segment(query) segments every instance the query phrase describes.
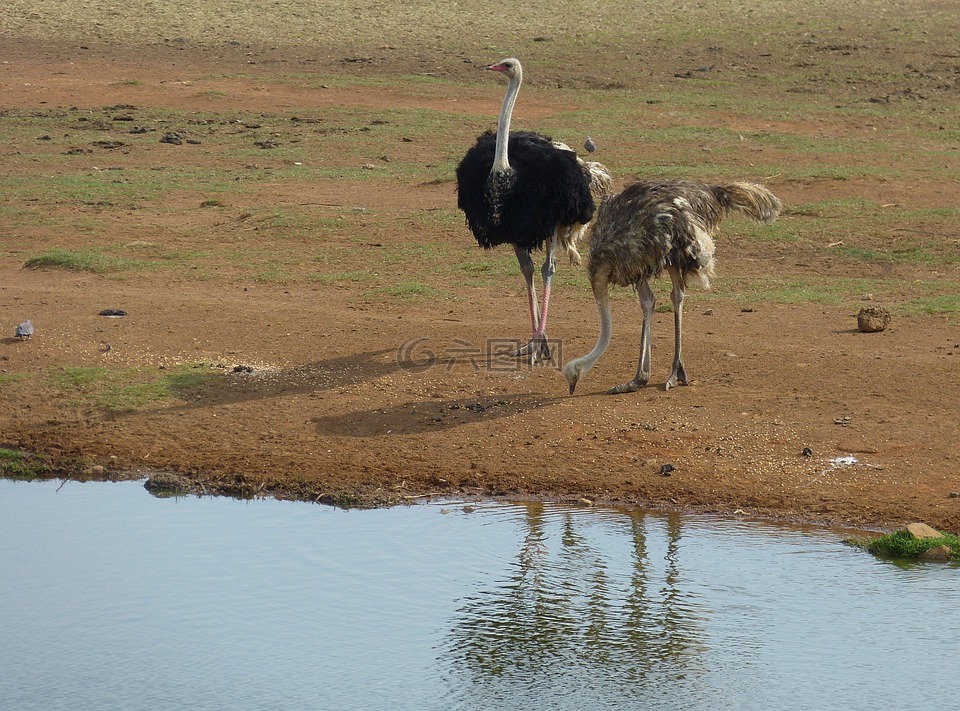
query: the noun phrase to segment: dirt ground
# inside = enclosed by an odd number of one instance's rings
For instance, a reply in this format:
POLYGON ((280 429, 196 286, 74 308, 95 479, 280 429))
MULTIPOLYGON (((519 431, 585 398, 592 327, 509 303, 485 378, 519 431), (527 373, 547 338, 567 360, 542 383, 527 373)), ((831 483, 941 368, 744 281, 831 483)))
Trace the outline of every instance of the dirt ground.
MULTIPOLYGON (((64 475, 80 478, 120 478, 164 471, 186 475, 198 491, 355 504, 414 502, 429 497, 509 497, 637 505, 882 529, 916 520, 960 532, 960 329, 955 315, 897 312, 887 331, 867 334, 856 329, 860 305, 894 306, 905 298, 894 290, 840 305, 703 302, 691 293, 685 320, 685 361, 694 383, 664 392, 672 348, 672 314, 655 315, 653 383, 635 394, 609 397, 604 389, 633 375, 639 339, 639 308, 628 298, 615 302, 613 345, 571 398, 556 364, 532 367, 490 353, 504 342, 527 335, 526 301, 519 272, 486 285, 459 284, 457 274, 438 266, 434 287, 457 300, 374 299, 367 284, 263 283, 238 273, 207 281, 161 270, 121 279, 90 273, 22 268, 28 254, 7 247, 0 270, 0 374, 27 374, 29 378, 0 385, 0 445, 42 455, 64 475), (184 396, 130 412, 90 411, 45 387, 42 377, 62 365, 169 366, 193 362, 218 364, 222 374, 184 396), (37 325, 37 336, 25 343, 12 338, 16 323, 27 316, 37 325), (109 306, 128 312, 121 320, 97 316, 109 306)), ((168 42, 139 47, 124 42, 54 43, 6 36, 1 107, 13 110, 123 105, 190 109, 198 100, 190 82, 202 78, 208 108, 295 112, 325 103, 370 108, 404 106, 449 110, 450 99, 406 93, 400 76, 443 65, 440 53, 384 48, 370 61, 346 61, 337 48, 305 65, 307 51, 229 45, 222 51, 168 42), (293 84, 264 82, 263 77, 295 67, 333 74, 398 77, 396 90, 380 85, 305 92, 293 84), (164 81, 124 84, 132 76, 165 77, 164 81)), ((732 219, 718 242, 721 273, 741 277, 770 273, 887 279, 887 284, 939 277, 955 291, 960 265, 871 262, 855 265, 804 244, 771 246, 741 238, 732 219)), ((274 199, 321 205, 374 206, 397 221, 416 210, 448 209, 456 200, 453 182, 345 181, 319 183, 274 199)), ((902 180, 768 181, 787 206, 849 195, 929 209, 957 205, 960 182, 926 181, 919 172, 902 180)), ((597 337, 596 313, 589 291, 557 286, 550 326, 561 362, 588 351, 597 337)), ((914 91, 929 93, 960 78, 960 58, 933 43, 900 63, 938 65, 940 79, 917 77, 914 91)), ((792 130, 829 138, 862 129, 836 114, 794 118, 792 130)), ((80 205, 94 216, 97 242, 123 242, 137 215, 106 216, 80 205)), ((393 225, 372 220, 369 246, 338 271, 361 268, 397 236, 393 225)), ((657 60, 647 54, 645 75, 666 83, 698 56, 657 60)), ((38 246, 80 247, 91 234, 36 228, 38 246)), ((431 237, 483 259, 466 227, 440 228, 431 237)), ((182 223, 163 226, 187 241, 218 227, 185 210, 182 223)), ((493 82, 489 92, 460 102, 457 110, 496 113, 502 87, 493 82)), ((527 121, 558 111, 547 92, 521 98, 527 121)), ((0 174, 29 170, 8 144, 0 174)), ((923 106, 955 107, 960 83, 923 106)), ((787 71, 796 58, 774 53, 765 72, 787 71)), ((751 127, 717 110, 717 125, 751 127)), ((461 63, 446 78, 476 80, 461 63)), ((155 144, 151 153, 128 159, 150 164, 163 147, 155 144)), ((871 88, 852 83, 850 90, 861 101, 871 88)), ((752 67, 731 64, 747 81, 752 67)), ((616 171, 616 152, 600 156, 616 171)))

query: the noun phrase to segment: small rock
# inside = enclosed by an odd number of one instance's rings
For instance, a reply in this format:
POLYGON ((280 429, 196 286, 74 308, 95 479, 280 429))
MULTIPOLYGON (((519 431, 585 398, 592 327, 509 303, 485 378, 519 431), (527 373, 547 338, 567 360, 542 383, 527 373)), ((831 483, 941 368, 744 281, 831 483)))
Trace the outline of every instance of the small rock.
POLYGON ((659 471, 662 476, 671 476, 671 473, 676 469, 671 463, 666 463, 661 466, 659 471))
POLYGON ((886 329, 892 319, 890 313, 886 308, 877 306, 861 307, 858 316, 858 327, 860 331, 865 333, 880 332, 886 329))
POLYGON ((159 142, 164 143, 175 145, 182 145, 183 140, 178 133, 174 132, 166 132, 161 138, 159 142))
POLYGON ((109 317, 122 317, 128 315, 124 310, 115 308, 108 308, 100 311, 99 314, 100 316, 109 317))
POLYGON ((939 545, 931 548, 925 551, 918 556, 920 560, 931 562, 944 562, 950 560, 952 556, 952 551, 950 547, 946 545, 939 545))
POLYGON ((583 506, 593 506, 593 501, 587 498, 583 497, 578 499, 578 504, 582 505, 583 506))
POLYGON ((935 529, 926 524, 920 523, 912 523, 907 526, 905 530, 916 539, 940 538, 944 535, 935 529))
POLYGON ((805 447, 802 451, 802 455, 807 458, 809 458, 813 456, 813 450, 809 447, 805 447))
POLYGON ((152 476, 145 482, 144 486, 151 494, 162 496, 182 495, 187 493, 190 488, 190 483, 187 478, 171 473, 157 473, 152 476))

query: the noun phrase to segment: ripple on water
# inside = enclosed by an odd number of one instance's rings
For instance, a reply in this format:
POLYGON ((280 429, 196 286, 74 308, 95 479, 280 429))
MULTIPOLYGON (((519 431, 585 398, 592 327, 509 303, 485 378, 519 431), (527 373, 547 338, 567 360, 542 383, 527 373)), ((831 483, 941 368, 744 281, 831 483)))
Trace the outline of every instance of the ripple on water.
POLYGON ((373 511, 344 511, 308 504, 204 498, 153 499, 136 484, 23 484, 0 480, 0 708, 34 709, 329 708, 360 709, 522 709, 827 708, 949 707, 953 680, 901 663, 934 650, 944 659, 959 653, 957 567, 924 565, 904 570, 843 545, 838 534, 820 529, 799 529, 739 520, 523 503, 438 504, 373 511))

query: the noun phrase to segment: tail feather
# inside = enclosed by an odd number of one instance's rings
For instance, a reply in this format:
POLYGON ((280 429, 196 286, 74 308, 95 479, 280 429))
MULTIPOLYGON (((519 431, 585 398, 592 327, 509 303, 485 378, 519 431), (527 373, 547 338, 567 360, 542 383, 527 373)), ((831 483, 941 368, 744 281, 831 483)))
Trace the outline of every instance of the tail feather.
POLYGON ((559 247, 565 250, 571 264, 577 266, 582 265, 582 257, 577 247, 580 238, 585 228, 584 224, 557 228, 557 238, 559 247))
POLYGON ((593 161, 585 163, 590 175, 590 186, 591 194, 596 205, 599 206, 603 199, 613 194, 613 180, 612 175, 608 169, 603 164, 593 161))
MULTIPOLYGON (((582 162, 590 177, 590 191, 596 207, 598 208, 602 201, 613 194, 613 179, 611 173, 603 164, 594 161, 582 162)), ((582 264, 582 257, 578 249, 579 244, 588 227, 592 222, 591 223, 575 225, 568 229, 562 229, 558 235, 559 246, 566 251, 571 264, 578 266, 582 264)))
POLYGON ((782 209, 782 203, 771 191, 764 187, 756 184, 745 182, 737 182, 715 188, 718 200, 726 209, 738 212, 742 215, 764 224, 769 224, 776 220, 782 209))

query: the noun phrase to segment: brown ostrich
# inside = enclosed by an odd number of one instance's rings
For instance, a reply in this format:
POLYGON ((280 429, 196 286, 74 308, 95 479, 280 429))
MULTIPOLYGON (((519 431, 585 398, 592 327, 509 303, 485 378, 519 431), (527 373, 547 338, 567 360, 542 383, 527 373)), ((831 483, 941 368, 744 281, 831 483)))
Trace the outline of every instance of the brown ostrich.
POLYGON ((656 299, 649 281, 666 270, 672 281, 671 299, 674 313, 675 349, 672 371, 665 385, 666 389, 688 382, 681 351, 682 311, 685 286, 693 283, 707 289, 714 272, 714 236, 723 217, 733 211, 764 224, 776 220, 782 206, 780 200, 765 187, 745 182, 716 186, 678 180, 638 182, 602 203, 592 224, 588 272, 600 319, 600 335, 591 353, 566 363, 563 370, 572 395, 579 381, 591 368, 609 345, 612 333, 612 322, 608 298, 608 284, 633 285, 637 291, 643 315, 640 355, 635 378, 610 389, 609 394, 632 392, 647 384, 650 376, 651 350, 651 327, 656 299))

